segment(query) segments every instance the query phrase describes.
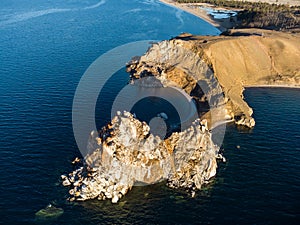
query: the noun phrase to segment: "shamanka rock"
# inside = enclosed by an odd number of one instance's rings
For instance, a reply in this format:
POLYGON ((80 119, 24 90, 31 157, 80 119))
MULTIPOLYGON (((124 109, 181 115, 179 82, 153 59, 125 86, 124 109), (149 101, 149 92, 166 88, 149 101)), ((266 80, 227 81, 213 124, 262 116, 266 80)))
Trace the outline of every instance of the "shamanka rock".
POLYGON ((63 183, 68 186, 71 182, 70 196, 70 200, 76 200, 80 201, 97 198, 101 200, 108 199, 115 203, 131 189, 136 184, 152 184, 163 180, 167 180, 168 185, 173 188, 185 188, 192 191, 200 189, 202 185, 208 182, 211 177, 215 176, 217 167, 217 158, 221 157, 218 152, 218 147, 214 145, 211 139, 211 133, 208 129, 205 121, 195 120, 190 127, 182 132, 175 132, 168 138, 164 140, 150 133, 150 128, 145 122, 141 122, 128 112, 120 113, 119 111, 112 121, 98 133, 92 131, 89 141, 89 153, 85 158, 86 165, 79 168, 68 175, 62 175, 63 183))

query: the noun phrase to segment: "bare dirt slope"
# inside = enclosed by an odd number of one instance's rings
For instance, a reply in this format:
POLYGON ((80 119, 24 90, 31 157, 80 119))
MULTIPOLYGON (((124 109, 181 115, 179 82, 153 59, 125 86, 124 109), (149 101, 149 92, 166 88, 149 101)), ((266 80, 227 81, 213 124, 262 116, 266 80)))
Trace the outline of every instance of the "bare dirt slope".
POLYGON ((195 43, 198 47, 203 49, 206 59, 211 65, 219 82, 223 88, 226 96, 228 96, 232 103, 232 108, 235 115, 240 113, 245 114, 247 118, 252 115, 252 110, 243 99, 242 93, 245 86, 268 85, 281 85, 300 86, 300 34, 283 33, 263 30, 237 30, 231 33, 231 35, 240 35, 238 36, 221 37, 217 39, 213 38, 205 44, 195 43))

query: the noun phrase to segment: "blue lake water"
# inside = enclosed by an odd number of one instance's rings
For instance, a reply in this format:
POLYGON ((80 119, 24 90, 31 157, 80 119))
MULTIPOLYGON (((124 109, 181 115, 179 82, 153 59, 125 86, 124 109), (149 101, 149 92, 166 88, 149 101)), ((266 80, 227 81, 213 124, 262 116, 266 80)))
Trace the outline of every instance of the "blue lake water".
MULTIPOLYGON (((58 183, 61 174, 72 170, 71 160, 80 155, 72 132, 72 101, 78 83, 85 70, 98 56, 117 46, 134 41, 151 39, 156 40, 167 39, 182 32, 201 34, 219 35, 219 31, 203 21, 193 16, 161 4, 154 0, 111 0, 107 1, 89 0, 42 1, 34 0, 1 0, 0 5, 0 154, 0 224, 36 224, 35 213, 51 202, 64 210, 64 214, 55 221, 49 221, 48 224, 91 224, 120 223, 124 224, 157 223, 252 224, 296 224, 300 219, 300 132, 300 91, 296 89, 250 89, 246 91, 246 98, 255 111, 254 115, 257 125, 251 132, 237 129, 232 125, 228 125, 223 147, 227 163, 220 164, 217 176, 207 188, 196 195, 193 199, 178 191, 168 189, 163 183, 144 187, 136 187, 123 198, 119 204, 113 205, 108 201, 89 201, 81 203, 67 203, 67 190, 58 183)), ((114 75, 99 96, 102 101, 98 102, 96 119, 99 126, 110 120, 110 105, 117 91, 127 84, 128 77, 123 70, 114 75)))

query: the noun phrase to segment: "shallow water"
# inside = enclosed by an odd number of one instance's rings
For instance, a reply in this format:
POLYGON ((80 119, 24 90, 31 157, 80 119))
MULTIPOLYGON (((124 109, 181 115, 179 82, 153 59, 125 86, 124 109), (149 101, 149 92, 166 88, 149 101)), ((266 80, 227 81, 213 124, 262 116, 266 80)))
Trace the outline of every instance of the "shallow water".
MULTIPOLYGON (((237 129, 233 126, 228 126, 224 146, 227 163, 221 164, 217 176, 207 188, 197 194, 196 198, 191 199, 182 192, 168 189, 164 184, 142 187, 135 187, 119 204, 113 205, 108 201, 90 201, 70 204, 66 200, 68 190, 59 184, 59 178, 61 174, 72 170, 71 160, 80 155, 72 133, 72 102, 76 87, 84 71, 98 56, 115 47, 129 42, 146 39, 166 39, 176 35, 182 31, 201 34, 219 34, 216 29, 195 17, 149 0, 134 1, 124 0, 98 1, 90 0, 86 1, 72 0, 65 1, 9 0, 2 0, 0 4, 0 108, 0 170, 0 224, 45 224, 45 221, 35 221, 35 213, 51 203, 64 209, 64 214, 48 224, 157 223, 253 223, 261 224, 292 223, 299 220, 300 155, 299 140, 300 90, 286 89, 250 89, 246 91, 246 98, 254 109, 257 125, 251 132, 237 129), (236 145, 240 145, 241 149, 236 149, 236 145)), ((101 126, 110 120, 110 107, 119 90, 127 84, 128 78, 124 71, 119 71, 109 81, 99 97, 96 113, 97 124, 101 126)))
POLYGON ((217 19, 221 20, 222 19, 226 19, 231 17, 235 17, 237 14, 237 12, 236 11, 228 10, 218 10, 208 7, 199 7, 204 10, 215 19, 217 19))

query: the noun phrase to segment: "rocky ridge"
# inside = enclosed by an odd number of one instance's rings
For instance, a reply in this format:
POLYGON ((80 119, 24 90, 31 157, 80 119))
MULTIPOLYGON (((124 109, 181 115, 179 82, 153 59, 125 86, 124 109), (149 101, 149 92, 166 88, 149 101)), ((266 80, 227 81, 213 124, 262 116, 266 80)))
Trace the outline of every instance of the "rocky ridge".
POLYGON ((80 201, 97 198, 100 200, 110 199, 114 204, 131 189, 137 183, 141 185, 152 184, 166 179, 169 186, 175 188, 184 188, 191 191, 193 196, 196 189, 200 189, 202 185, 208 182, 211 177, 215 176, 217 167, 217 158, 224 158, 218 153, 219 149, 212 141, 210 132, 205 121, 196 120, 192 123, 191 127, 182 132, 175 132, 168 138, 164 140, 157 136, 151 135, 150 128, 145 122, 141 122, 128 112, 120 113, 105 127, 98 133, 93 131, 91 134, 88 147, 90 152, 85 158, 86 165, 81 167, 69 174, 61 176, 64 186, 70 186, 69 192, 71 201, 76 200, 80 201))

